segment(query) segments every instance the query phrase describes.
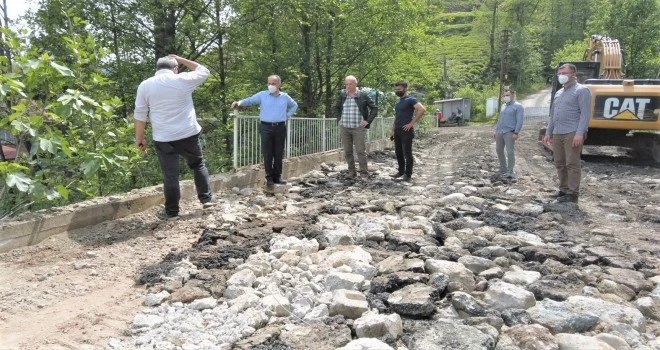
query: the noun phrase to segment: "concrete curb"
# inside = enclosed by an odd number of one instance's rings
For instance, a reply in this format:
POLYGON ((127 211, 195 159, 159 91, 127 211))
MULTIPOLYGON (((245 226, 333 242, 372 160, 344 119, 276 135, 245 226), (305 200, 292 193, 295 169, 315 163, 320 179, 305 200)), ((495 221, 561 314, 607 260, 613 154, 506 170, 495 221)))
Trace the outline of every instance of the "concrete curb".
MULTIPOLYGON (((0 224, 0 253, 21 247, 37 244, 50 236, 71 230, 77 229, 141 212, 163 203, 162 185, 134 190, 128 193, 100 198, 96 198, 62 207, 36 212, 26 217, 0 224)), ((262 186, 265 180, 263 167, 254 165, 238 169, 236 173, 213 175, 211 179, 211 186, 214 192, 234 188, 255 187, 262 186)), ((289 159, 284 160, 283 170, 285 178, 300 176, 318 167, 321 162, 338 162, 343 160, 343 151, 337 150, 328 152, 289 159)), ((181 200, 188 200, 197 197, 193 180, 181 181, 181 200)), ((388 140, 372 141, 368 146, 369 151, 383 150, 392 143, 388 140)))

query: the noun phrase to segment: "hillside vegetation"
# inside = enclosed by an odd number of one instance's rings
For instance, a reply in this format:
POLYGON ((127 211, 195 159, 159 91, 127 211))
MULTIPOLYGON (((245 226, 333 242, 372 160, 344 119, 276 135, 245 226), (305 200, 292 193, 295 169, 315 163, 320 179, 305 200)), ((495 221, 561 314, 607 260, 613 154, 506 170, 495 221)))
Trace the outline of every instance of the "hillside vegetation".
POLYGON ((284 88, 300 105, 296 116, 316 118, 332 117, 331 106, 347 74, 355 75, 362 86, 382 91, 389 104, 381 113, 389 113, 393 102, 392 83, 401 79, 409 81, 411 91, 418 94, 428 106, 437 98, 457 96, 472 99, 472 116, 482 116, 486 97, 498 96, 503 30, 510 30, 507 84, 524 93, 544 85, 554 61, 571 52, 592 33, 606 33, 622 42, 628 76, 654 78, 660 73, 660 12, 657 0, 372 0, 354 1, 332 0, 284 0, 270 3, 262 0, 198 0, 176 1, 102 0, 43 0, 25 19, 31 26, 18 31, 5 26, 0 43, 0 99, 0 126, 6 142, 23 151, 16 160, 6 161, 0 156, 0 218, 52 206, 60 205, 160 183, 161 176, 154 151, 143 158, 135 147, 132 114, 137 84, 153 74, 155 59, 173 53, 196 61, 210 68, 213 76, 194 93, 196 110, 204 129, 204 152, 210 155, 207 166, 214 174, 232 169, 233 127, 229 107, 231 102, 264 89, 267 75, 280 74, 284 88))

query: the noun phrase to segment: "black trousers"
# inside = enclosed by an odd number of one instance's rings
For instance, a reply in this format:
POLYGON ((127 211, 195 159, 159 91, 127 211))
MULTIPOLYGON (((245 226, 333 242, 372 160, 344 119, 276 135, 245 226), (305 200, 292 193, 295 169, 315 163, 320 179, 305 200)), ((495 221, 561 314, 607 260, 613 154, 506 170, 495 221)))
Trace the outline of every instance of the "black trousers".
POLYGON ((163 181, 165 200, 165 209, 168 214, 178 214, 179 210, 180 192, 179 179, 180 171, 179 156, 183 157, 194 174, 194 182, 200 202, 204 203, 208 202, 212 199, 212 195, 210 187, 209 173, 204 161, 199 140, 199 134, 184 139, 168 142, 162 142, 154 141, 154 143, 163 175, 163 181))
POLYGON ((261 145, 265 168, 265 173, 266 179, 271 179, 275 181, 281 179, 282 169, 282 164, 286 138, 287 130, 285 122, 275 123, 271 123, 261 122, 260 127, 261 145))
POLYGON ((411 176, 413 172, 413 160, 412 145, 415 134, 413 127, 408 131, 404 131, 402 127, 397 126, 394 130, 394 142, 395 152, 398 164, 398 172, 406 175, 411 176))

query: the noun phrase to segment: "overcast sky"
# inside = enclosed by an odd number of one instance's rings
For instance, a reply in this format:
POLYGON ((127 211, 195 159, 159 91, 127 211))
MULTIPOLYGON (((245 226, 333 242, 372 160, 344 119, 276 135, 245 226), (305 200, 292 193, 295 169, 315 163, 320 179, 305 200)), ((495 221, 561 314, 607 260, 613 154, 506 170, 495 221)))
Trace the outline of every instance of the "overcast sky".
POLYGON ((7 10, 10 20, 16 20, 19 16, 24 14, 29 8, 33 9, 37 7, 36 1, 32 0, 7 0, 7 10))

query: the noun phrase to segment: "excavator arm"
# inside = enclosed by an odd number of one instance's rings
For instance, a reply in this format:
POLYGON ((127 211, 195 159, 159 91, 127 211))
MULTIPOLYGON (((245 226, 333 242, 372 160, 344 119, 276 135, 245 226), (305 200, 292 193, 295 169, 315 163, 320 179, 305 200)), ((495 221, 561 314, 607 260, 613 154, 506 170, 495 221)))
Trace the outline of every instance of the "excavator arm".
POLYGON ((622 67, 623 66, 621 49, 618 39, 613 39, 606 36, 596 35, 592 35, 589 41, 589 46, 585 51, 583 61, 600 62, 599 79, 623 79, 622 67))

